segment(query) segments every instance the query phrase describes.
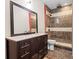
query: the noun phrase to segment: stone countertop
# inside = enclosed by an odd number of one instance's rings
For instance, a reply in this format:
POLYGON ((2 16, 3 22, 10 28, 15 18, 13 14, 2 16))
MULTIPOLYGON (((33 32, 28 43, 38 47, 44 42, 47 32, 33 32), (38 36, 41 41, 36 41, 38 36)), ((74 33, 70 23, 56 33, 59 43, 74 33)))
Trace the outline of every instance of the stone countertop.
POLYGON ((28 39, 40 36, 45 35, 47 35, 47 33, 35 33, 35 34, 23 35, 16 36, 10 37, 6 37, 6 39, 14 41, 20 41, 26 39, 28 39))

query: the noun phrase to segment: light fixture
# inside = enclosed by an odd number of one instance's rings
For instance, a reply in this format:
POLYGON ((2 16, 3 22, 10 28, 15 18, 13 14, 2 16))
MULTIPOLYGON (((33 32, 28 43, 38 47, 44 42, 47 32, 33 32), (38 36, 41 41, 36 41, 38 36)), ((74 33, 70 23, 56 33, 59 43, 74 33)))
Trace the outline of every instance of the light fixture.
POLYGON ((31 1, 32 0, 25 0, 25 4, 28 9, 31 9, 32 8, 31 1))
POLYGON ((26 0, 27 5, 28 4, 31 4, 31 0, 26 0))
POLYGON ((61 6, 67 6, 73 4, 71 3, 65 3, 61 6))

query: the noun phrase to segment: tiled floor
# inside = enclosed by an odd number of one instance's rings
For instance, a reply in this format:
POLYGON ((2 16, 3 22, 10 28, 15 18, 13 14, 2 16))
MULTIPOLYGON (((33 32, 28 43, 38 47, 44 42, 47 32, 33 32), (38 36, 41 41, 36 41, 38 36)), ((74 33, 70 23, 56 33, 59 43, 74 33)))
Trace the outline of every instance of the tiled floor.
POLYGON ((48 51, 48 53, 45 57, 44 59, 73 59, 72 56, 72 51, 66 49, 55 47, 55 50, 53 51, 48 51))

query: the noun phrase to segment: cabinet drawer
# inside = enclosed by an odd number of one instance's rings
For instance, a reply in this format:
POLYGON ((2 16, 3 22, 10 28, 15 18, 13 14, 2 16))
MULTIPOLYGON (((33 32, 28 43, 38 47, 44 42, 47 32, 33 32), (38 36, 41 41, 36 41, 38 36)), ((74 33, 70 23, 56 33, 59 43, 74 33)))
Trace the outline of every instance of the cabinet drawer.
POLYGON ((24 48, 31 46, 30 45, 30 40, 22 40, 24 41, 19 41, 17 45, 19 46, 17 47, 21 49, 24 48))
POLYGON ((44 50, 42 48, 39 52, 39 59, 42 59, 43 55, 44 51, 43 53, 44 50))
POLYGON ((46 45, 43 49, 39 50, 39 59, 42 59, 47 53, 47 47, 46 45))
POLYGON ((30 59, 30 55, 31 57, 30 52, 25 52, 25 53, 19 56, 18 55, 18 59, 30 59))
POLYGON ((24 44, 26 45, 18 46, 19 51, 20 50, 25 49, 28 49, 26 48, 30 49, 30 44, 24 44))
POLYGON ((48 52, 47 46, 45 46, 44 49, 43 53, 44 55, 48 53, 47 50, 48 52))
POLYGON ((30 48, 26 48, 22 49, 18 49, 18 55, 20 56, 26 53, 26 52, 30 52, 30 48))

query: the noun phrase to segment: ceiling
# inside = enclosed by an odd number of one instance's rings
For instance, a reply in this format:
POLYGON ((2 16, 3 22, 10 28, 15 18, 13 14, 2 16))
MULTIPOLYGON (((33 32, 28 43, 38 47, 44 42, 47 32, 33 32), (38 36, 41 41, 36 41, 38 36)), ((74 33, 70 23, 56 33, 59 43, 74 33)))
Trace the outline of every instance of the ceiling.
POLYGON ((51 10, 57 8, 58 5, 60 4, 62 6, 69 4, 71 4, 73 0, 44 0, 44 2, 51 10))

